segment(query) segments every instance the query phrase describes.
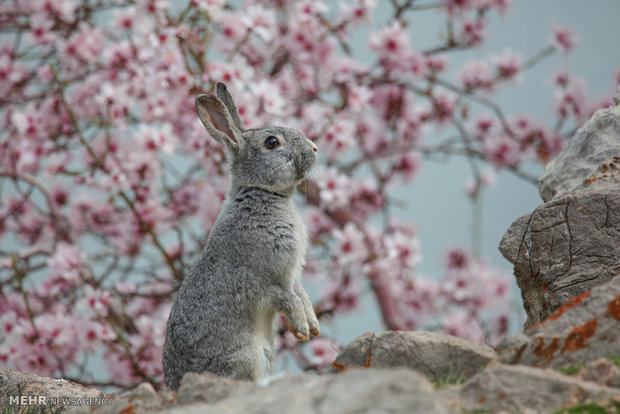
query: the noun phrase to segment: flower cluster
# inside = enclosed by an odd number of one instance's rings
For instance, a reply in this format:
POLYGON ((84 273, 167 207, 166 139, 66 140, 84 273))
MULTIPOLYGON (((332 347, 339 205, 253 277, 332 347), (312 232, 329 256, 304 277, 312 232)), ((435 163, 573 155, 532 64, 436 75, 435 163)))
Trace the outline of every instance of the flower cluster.
MULTIPOLYGON (((194 96, 212 91, 217 81, 225 82, 235 97, 242 120, 250 128, 272 123, 296 127, 319 145, 322 165, 299 188, 312 245, 306 273, 326 281, 315 299, 318 315, 334 317, 360 307, 362 292, 372 292, 387 329, 435 328, 458 335, 493 342, 506 331, 507 278, 466 251, 450 253, 444 279, 424 278, 417 273, 422 247, 411 223, 397 223, 392 216, 394 184, 412 181, 421 173, 425 156, 458 155, 521 175, 524 162, 545 162, 561 149, 564 135, 601 103, 588 102, 584 83, 565 70, 555 76, 553 109, 560 123, 552 128, 528 114, 507 114, 492 100, 496 91, 518 81, 521 73, 555 50, 569 54, 576 41, 570 29, 554 25, 551 45, 529 61, 509 50, 483 60, 470 60, 455 71, 448 56, 484 43, 490 14, 507 14, 511 0, 448 0, 432 4, 446 19, 436 47, 417 50, 407 27, 414 2, 394 2, 389 21, 376 21, 376 0, 347 0, 337 7, 322 0, 227 2, 223 0, 161 0, 111 1, 38 0, 3 2, 0 6, 0 226, 0 364, 46 375, 61 375, 92 384, 103 383, 124 388, 144 380, 162 385, 161 349, 171 300, 217 217, 227 186, 225 150, 207 135, 194 111, 194 96), (87 368, 88 357, 102 358, 109 377, 93 377, 87 368), (434 129, 455 131, 447 141, 436 141, 434 129), (360 53, 352 38, 363 36, 370 54, 360 53)), ((284 333, 278 343, 309 367, 322 368, 335 356, 335 337, 312 341, 308 359, 284 333)))

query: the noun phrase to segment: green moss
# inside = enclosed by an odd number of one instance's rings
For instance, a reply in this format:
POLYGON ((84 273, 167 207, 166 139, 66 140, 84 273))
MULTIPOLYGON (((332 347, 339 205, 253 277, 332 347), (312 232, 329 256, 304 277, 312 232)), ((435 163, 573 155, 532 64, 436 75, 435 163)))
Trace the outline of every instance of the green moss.
POLYGON ((436 390, 437 389, 441 389, 447 386, 452 385, 458 385, 464 382, 466 380, 461 373, 457 374, 447 373, 436 377, 432 382, 436 390))
POLYGON ((575 375, 580 371, 583 366, 584 365, 578 365, 576 366, 572 366, 560 369, 558 371, 565 375, 569 375, 570 376, 575 375))
POLYGON ((618 356, 610 356, 606 358, 615 365, 619 367, 620 367, 620 355, 618 356))
POLYGON ((605 403, 585 403, 576 405, 572 407, 557 410, 552 414, 605 414, 620 413, 620 401, 610 400, 605 403))

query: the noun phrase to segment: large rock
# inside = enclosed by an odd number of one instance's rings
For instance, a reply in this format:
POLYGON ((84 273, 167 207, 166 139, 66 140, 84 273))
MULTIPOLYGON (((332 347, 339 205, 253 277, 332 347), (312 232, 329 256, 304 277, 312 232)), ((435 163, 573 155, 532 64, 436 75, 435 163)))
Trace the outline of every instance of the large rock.
POLYGON ((578 372, 578 377, 584 380, 597 383, 598 384, 611 387, 620 388, 620 366, 606 358, 600 358, 585 364, 587 365, 578 372))
POLYGON ((500 244, 500 251, 514 266, 514 273, 521 291, 527 316, 526 328, 543 320, 571 298, 607 281, 620 273, 620 117, 620 93, 614 98, 616 106, 599 110, 582 126, 560 154, 548 164, 539 182, 539 190, 545 204, 516 220, 504 236, 500 244))
POLYGON ((202 403, 173 408, 166 412, 173 414, 204 414, 217 413, 238 414, 287 413, 305 414, 328 413, 434 413, 438 414, 455 412, 440 394, 435 393, 433 387, 424 376, 412 370, 399 368, 395 369, 353 369, 337 374, 328 374, 321 376, 300 375, 296 376, 286 376, 265 386, 255 386, 245 390, 232 393, 227 397, 214 404, 202 403))
POLYGON ((546 166, 544 175, 539 179, 539 193, 545 202, 573 190, 583 183, 585 178, 593 175, 597 168, 603 163, 608 161, 614 157, 620 155, 620 106, 613 106, 609 108, 599 110, 582 126, 568 143, 565 149, 546 166))
POLYGON ((572 406, 582 403, 605 401, 614 398, 620 400, 620 390, 602 386, 558 373, 552 370, 546 370, 523 366, 512 366, 494 363, 456 389, 443 391, 448 398, 455 400, 464 412, 548 413, 560 408, 572 406))
POLYGON ((140 384, 132 390, 115 395, 110 404, 92 406, 87 408, 78 406, 70 407, 65 411, 68 414, 82 414, 96 410, 97 414, 135 413, 151 412, 159 410, 163 406, 170 404, 172 401, 164 399, 154 388, 151 384, 146 382, 140 384))
POLYGON ((106 396, 102 391, 87 388, 64 379, 58 379, 43 377, 28 373, 24 373, 11 369, 0 368, 0 407, 16 406, 14 398, 21 396, 31 397, 30 405, 49 406, 52 399, 58 399, 60 403, 55 405, 63 406, 62 401, 70 399, 90 400, 104 404, 108 404, 111 401, 110 396, 106 396))
POLYGON ((213 403, 227 397, 234 391, 238 390, 242 392, 253 385, 248 382, 243 382, 228 378, 223 378, 211 373, 207 372, 200 374, 189 372, 183 376, 177 395, 177 403, 181 405, 199 402, 204 402, 213 403))
POLYGON ((543 320, 571 298, 587 291, 592 287, 605 283, 620 273, 620 175, 620 163, 613 161, 603 165, 595 175, 579 188, 542 205, 529 214, 517 219, 503 237, 499 247, 504 257, 514 264, 514 274, 521 290, 527 317, 525 326, 529 327, 543 320))
POLYGON ((423 373, 433 382, 448 382, 461 381, 469 378, 485 366, 492 360, 496 358, 496 353, 492 348, 480 343, 444 334, 425 332, 404 332, 393 331, 382 333, 369 333, 357 338, 340 353, 333 365, 338 371, 353 367, 370 367, 375 368, 398 367, 407 367, 415 369, 423 373))
POLYGON ((620 278, 615 278, 605 285, 599 286, 570 300, 544 321, 528 329, 522 334, 506 337, 498 347, 499 359, 504 363, 530 365, 540 367, 550 367, 563 370, 578 368, 599 357, 620 357, 620 278))

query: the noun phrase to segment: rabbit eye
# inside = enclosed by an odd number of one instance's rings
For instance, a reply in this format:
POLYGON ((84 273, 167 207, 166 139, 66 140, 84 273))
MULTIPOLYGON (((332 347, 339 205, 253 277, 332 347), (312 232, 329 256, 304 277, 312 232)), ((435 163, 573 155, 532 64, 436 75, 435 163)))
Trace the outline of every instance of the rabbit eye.
POLYGON ((264 142, 265 149, 272 150, 279 146, 280 144, 279 140, 274 136, 268 136, 264 142))

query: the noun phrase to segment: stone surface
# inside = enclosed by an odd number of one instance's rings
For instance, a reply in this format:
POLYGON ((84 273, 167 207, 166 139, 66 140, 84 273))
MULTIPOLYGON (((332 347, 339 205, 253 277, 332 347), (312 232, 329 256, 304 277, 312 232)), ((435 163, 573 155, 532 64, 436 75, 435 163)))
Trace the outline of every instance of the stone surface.
POLYGON ((575 189, 583 183, 585 178, 592 176, 601 164, 610 160, 615 156, 620 155, 620 106, 615 106, 599 110, 582 126, 568 143, 565 149, 546 166, 544 175, 539 179, 539 193, 545 202, 575 189))
POLYGON ((496 413, 500 412, 515 413, 532 412, 539 413, 548 413, 559 408, 571 406, 590 401, 597 402, 615 398, 620 399, 620 390, 591 383, 550 370, 540 369, 524 366, 513 366, 496 363, 492 363, 484 370, 472 378, 457 389, 451 389, 440 392, 454 401, 466 412, 477 411, 496 413))
POLYGON ((611 387, 620 388, 620 367, 606 358, 601 358, 591 361, 579 372, 578 377, 586 381, 594 382, 598 384, 611 387))
POLYGON ((228 396, 234 391, 239 389, 244 390, 251 386, 251 383, 243 382, 227 378, 223 378, 208 372, 200 374, 189 372, 183 378, 177 394, 177 404, 188 404, 198 402, 203 402, 214 403, 228 396))
POLYGON ((158 394, 150 383, 142 383, 135 388, 129 391, 115 395, 113 399, 109 405, 101 405, 94 407, 89 407, 88 411, 84 411, 84 407, 69 407, 66 411, 67 414, 76 414, 86 412, 96 412, 98 414, 131 413, 152 412, 157 411, 166 404, 165 400, 158 394))
POLYGON ((499 360, 506 363, 530 365, 540 367, 550 367, 564 370, 582 366, 600 357, 620 357, 620 278, 615 278, 606 284, 595 288, 571 299, 542 322, 531 327, 521 334, 505 338, 499 346, 499 360))
POLYGON ((514 266, 514 273, 521 291, 527 316, 526 328, 542 321, 572 298, 606 282, 620 273, 620 106, 616 105, 596 112, 577 132, 560 154, 548 164, 539 182, 539 191, 546 203, 516 220, 505 234, 500 244, 500 251, 514 266))
POLYGON ((58 379, 43 377, 28 373, 24 373, 11 369, 0 368, 0 407, 5 407, 9 405, 11 396, 44 396, 47 398, 81 398, 104 399, 110 398, 101 391, 94 389, 90 389, 63 379, 58 379))
POLYGON ((393 369, 351 369, 341 373, 318 376, 301 375, 295 376, 286 376, 263 387, 257 386, 231 393, 228 397, 214 404, 201 403, 168 409, 169 414, 202 414, 219 413, 235 414, 239 413, 268 414, 284 412, 299 414, 344 413, 449 413, 458 412, 451 408, 441 395, 434 392, 433 387, 424 376, 412 370, 401 368, 393 369))
POLYGON ((576 190, 555 199, 537 208, 530 214, 517 219, 503 237, 499 247, 504 257, 514 264, 514 274, 521 290, 527 317, 526 328, 543 320, 571 298, 585 292, 593 287, 604 283, 620 273, 620 178, 615 175, 620 165, 612 161, 606 164, 585 184, 576 190))
POLYGON ((336 370, 343 370, 353 367, 370 367, 374 368, 395 367, 407 367, 415 369, 425 374, 433 382, 450 382, 464 380, 472 376, 496 357, 495 351, 486 345, 456 337, 437 333, 423 332, 386 332, 384 333, 369 333, 357 338, 340 353, 333 365, 336 370))

